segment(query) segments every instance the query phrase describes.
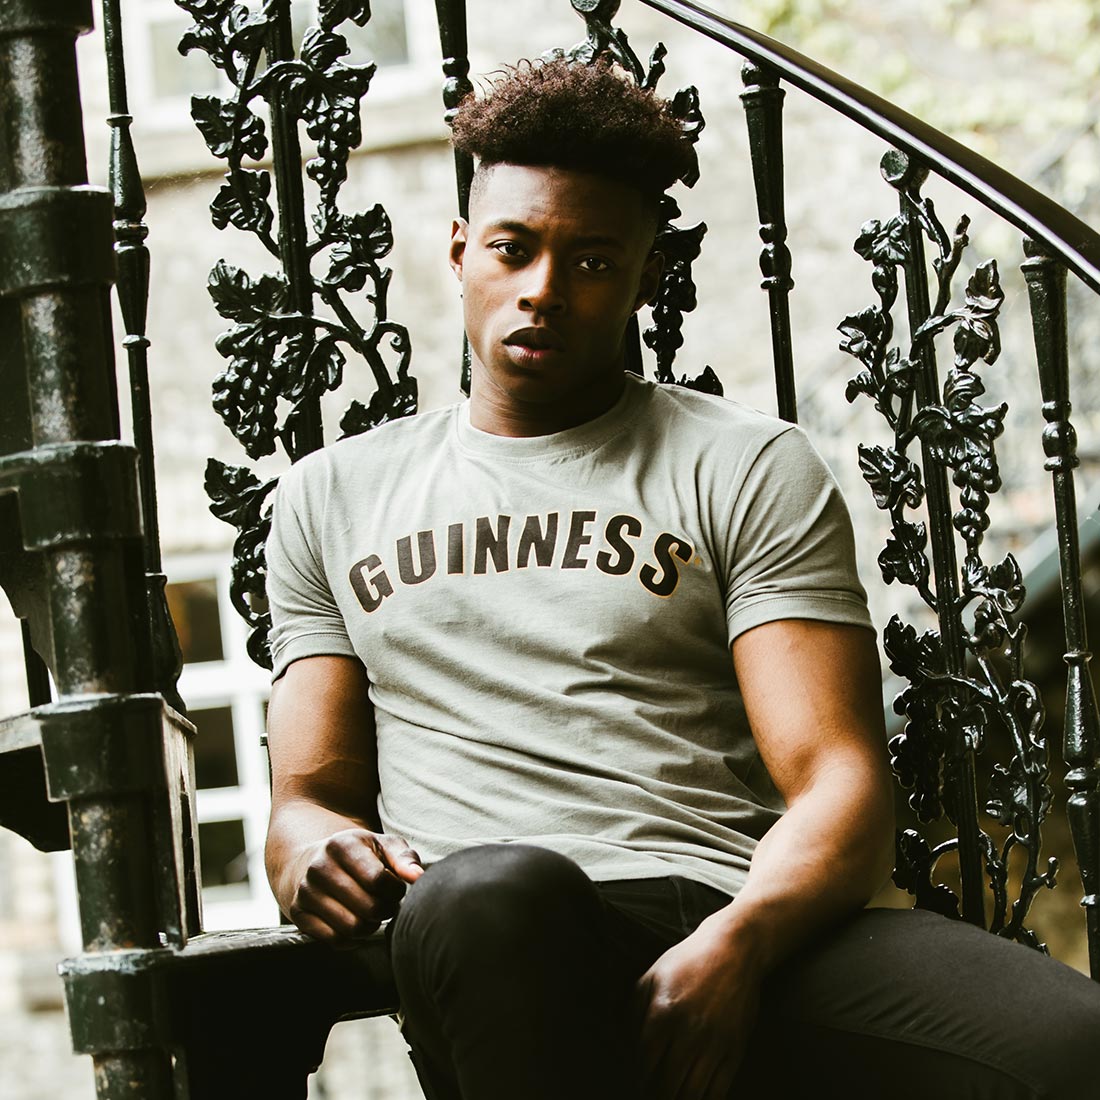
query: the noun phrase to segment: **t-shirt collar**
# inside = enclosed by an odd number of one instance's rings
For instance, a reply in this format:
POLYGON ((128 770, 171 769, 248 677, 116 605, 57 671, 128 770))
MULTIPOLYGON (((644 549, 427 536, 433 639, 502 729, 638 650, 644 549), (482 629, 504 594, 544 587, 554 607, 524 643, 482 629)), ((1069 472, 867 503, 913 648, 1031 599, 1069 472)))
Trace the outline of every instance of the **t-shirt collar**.
POLYGON ((551 456, 559 457, 588 452, 597 448, 624 428, 640 409, 652 384, 628 372, 622 394, 610 409, 591 420, 571 428, 544 435, 525 437, 502 436, 480 430, 471 424, 469 400, 461 404, 455 422, 459 443, 466 451, 508 459, 522 459, 551 456))

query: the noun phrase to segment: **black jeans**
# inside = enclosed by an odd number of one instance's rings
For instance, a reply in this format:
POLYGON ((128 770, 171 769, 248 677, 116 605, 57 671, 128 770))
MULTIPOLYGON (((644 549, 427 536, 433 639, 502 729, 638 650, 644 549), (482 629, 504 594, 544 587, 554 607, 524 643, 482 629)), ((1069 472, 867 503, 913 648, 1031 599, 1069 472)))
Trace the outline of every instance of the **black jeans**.
MULTIPOLYGON (((681 878, 593 883, 573 862, 552 852, 524 844, 470 848, 433 865, 411 889, 390 928, 393 967, 404 1015, 404 1030, 427 1100, 629 1100, 638 1095, 636 1040, 630 995, 634 982, 657 957, 730 899, 713 888, 681 878)), ((759 1020, 734 1093, 739 1098, 828 1096, 890 1100, 1086 1100, 1100 1085, 1100 985, 1049 958, 966 925, 919 911, 864 910, 790 960, 767 981, 759 1020)))

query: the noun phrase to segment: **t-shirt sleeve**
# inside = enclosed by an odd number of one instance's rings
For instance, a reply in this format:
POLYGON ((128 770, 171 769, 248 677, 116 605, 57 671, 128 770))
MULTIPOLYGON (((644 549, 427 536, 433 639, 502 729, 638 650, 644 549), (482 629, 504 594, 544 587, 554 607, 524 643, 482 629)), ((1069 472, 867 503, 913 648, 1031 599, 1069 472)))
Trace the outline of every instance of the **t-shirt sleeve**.
POLYGON ((802 431, 792 426, 770 440, 753 462, 733 506, 729 536, 726 600, 729 641, 757 625, 786 618, 810 619, 872 627, 864 591, 856 571, 854 536, 850 516, 835 479, 802 431))
POLYGON ((273 679, 279 679, 291 662, 306 657, 327 655, 356 656, 355 651, 327 578, 321 555, 321 520, 304 489, 303 481, 294 469, 281 479, 275 495, 271 530, 266 544, 267 594, 272 620, 270 639, 273 661, 273 679))

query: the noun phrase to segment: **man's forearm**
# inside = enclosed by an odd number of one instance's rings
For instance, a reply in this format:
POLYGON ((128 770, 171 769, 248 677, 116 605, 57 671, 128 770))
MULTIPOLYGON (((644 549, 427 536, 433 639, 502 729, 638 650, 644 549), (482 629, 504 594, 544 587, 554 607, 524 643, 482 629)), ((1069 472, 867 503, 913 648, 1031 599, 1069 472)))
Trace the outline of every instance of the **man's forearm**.
POLYGON ((867 782, 866 772, 838 765, 819 776, 763 838, 755 852, 746 885, 732 903, 709 919, 737 947, 752 954, 761 974, 766 974, 820 929, 863 906, 889 875, 893 857, 893 810, 889 788, 867 782))
POLYGON ((654 1096, 727 1095, 756 1020, 764 980, 770 971, 832 921, 861 907, 888 873, 892 817, 890 786, 856 754, 833 761, 791 799, 789 811, 772 827, 756 849, 744 889, 730 904, 703 921, 693 933, 661 956, 639 981, 639 995, 644 1007, 641 1047, 654 1096))

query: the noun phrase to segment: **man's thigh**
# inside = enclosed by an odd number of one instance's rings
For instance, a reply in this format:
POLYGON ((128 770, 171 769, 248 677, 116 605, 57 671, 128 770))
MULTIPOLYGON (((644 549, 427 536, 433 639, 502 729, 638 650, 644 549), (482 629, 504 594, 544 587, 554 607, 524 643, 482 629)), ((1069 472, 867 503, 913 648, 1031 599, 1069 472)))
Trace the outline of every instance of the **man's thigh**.
POLYGON ((840 1096, 923 1100, 935 1096, 1032 1100, 1039 1097, 1079 1097, 1100 1078, 1100 985, 1038 953, 962 923, 921 911, 864 910, 785 964, 768 983, 746 1077, 769 1082, 772 1094, 802 1096, 806 1087, 832 1079, 840 1096))

